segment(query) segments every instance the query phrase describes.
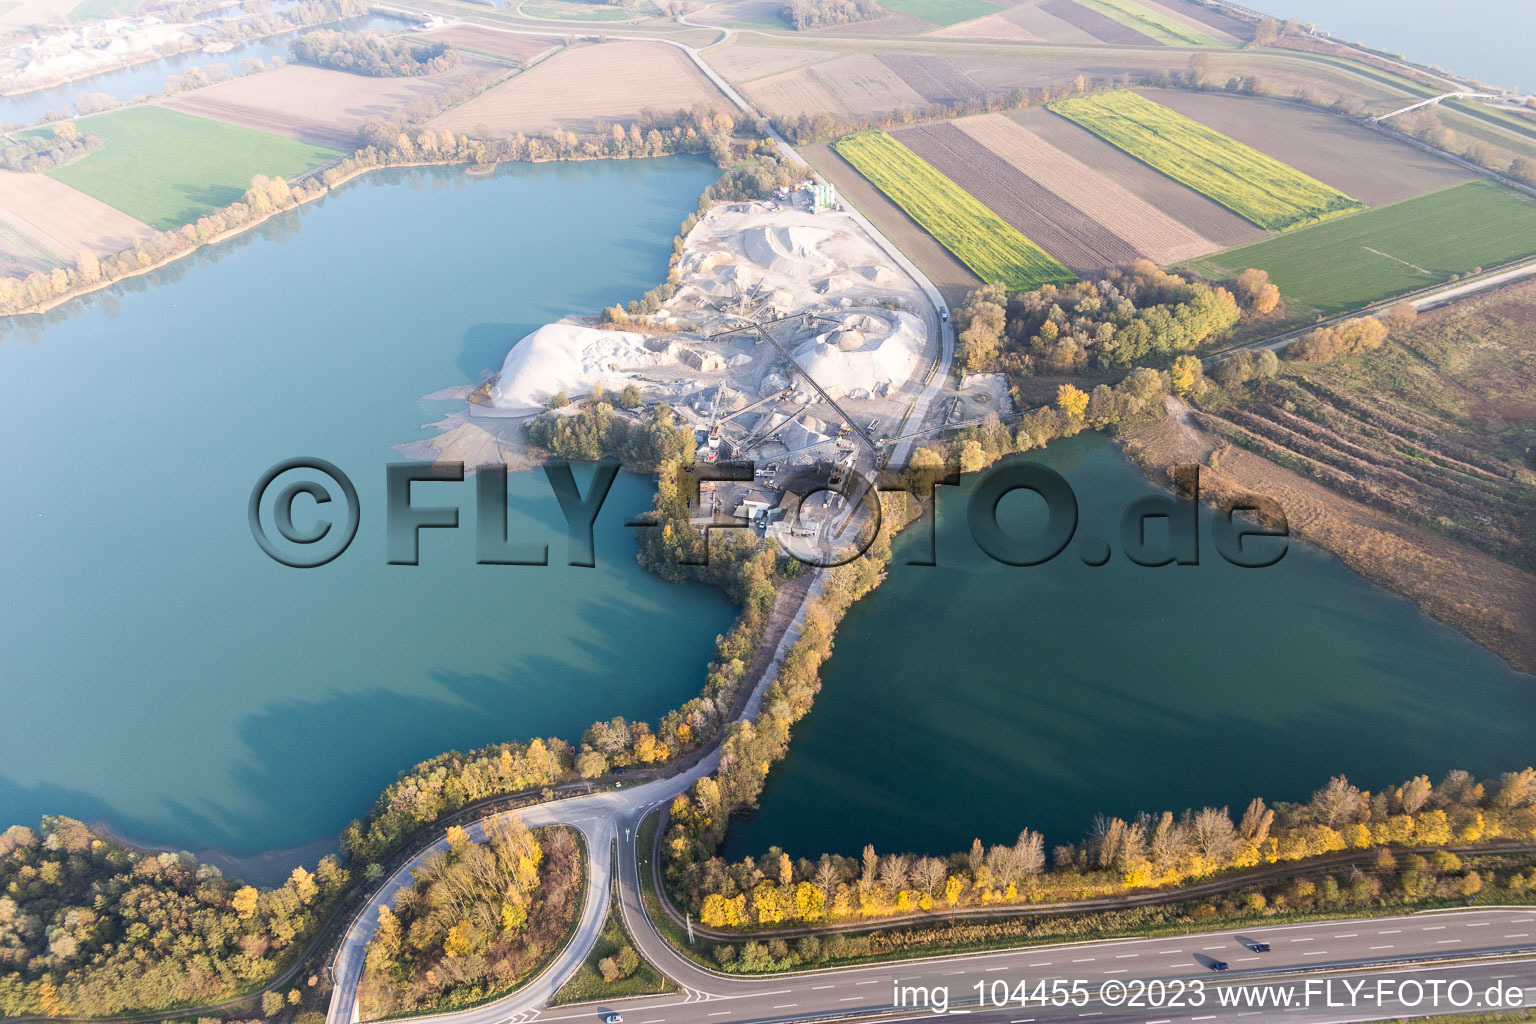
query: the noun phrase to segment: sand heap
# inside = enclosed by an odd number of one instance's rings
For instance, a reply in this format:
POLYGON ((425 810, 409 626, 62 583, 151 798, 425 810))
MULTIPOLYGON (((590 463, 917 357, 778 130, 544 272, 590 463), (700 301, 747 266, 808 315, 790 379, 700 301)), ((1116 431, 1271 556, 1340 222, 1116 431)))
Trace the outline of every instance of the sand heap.
POLYGON ((571 396, 590 393, 595 385, 616 391, 628 382, 627 372, 676 363, 673 345, 651 346, 646 335, 630 332, 606 331, 565 323, 545 325, 519 341, 509 352, 491 392, 492 406, 511 415, 527 415, 541 411, 556 392, 564 391, 571 396))
POLYGON ((845 213, 812 214, 767 203, 717 204, 687 234, 678 267, 683 283, 670 308, 693 309, 789 313, 825 305, 867 305, 889 301, 917 305, 923 301, 914 284, 894 268, 889 259, 845 213))
POLYGON ((802 225, 762 226, 749 228, 742 233, 741 240, 744 253, 756 265, 771 272, 795 276, 817 276, 829 273, 835 268, 834 262, 817 248, 833 238, 833 232, 824 228, 802 225))
POLYGON ((846 317, 839 326, 804 342, 794 352, 795 359, 821 386, 834 396, 866 397, 903 384, 916 373, 922 360, 923 326, 917 317, 905 312, 886 311, 879 314, 859 313, 846 317))

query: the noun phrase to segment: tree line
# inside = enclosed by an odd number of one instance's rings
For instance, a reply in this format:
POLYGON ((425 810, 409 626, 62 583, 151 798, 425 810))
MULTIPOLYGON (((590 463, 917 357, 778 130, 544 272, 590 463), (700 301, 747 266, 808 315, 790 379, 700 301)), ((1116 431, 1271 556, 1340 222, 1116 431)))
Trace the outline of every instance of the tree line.
POLYGON ((387 38, 374 31, 350 33, 322 29, 301 35, 290 46, 295 60, 352 73, 380 77, 419 76, 447 71, 458 63, 458 52, 441 41, 387 38))
MULTIPOLYGON (((1354 850, 1477 843, 1498 840, 1536 841, 1536 770, 1529 768, 1480 782, 1465 771, 1451 771, 1436 785, 1423 775, 1372 794, 1339 775, 1303 802, 1269 805, 1256 797, 1235 820, 1226 807, 1143 814, 1130 818, 1099 816, 1084 840, 1048 851, 1043 835, 1025 828, 1014 842, 985 846, 978 838, 968 850, 944 856, 878 852, 868 845, 858 858, 830 854, 796 860, 777 849, 730 864, 717 857, 674 861, 667 872, 671 891, 708 927, 753 929, 998 905, 1080 900, 1140 889, 1178 885, 1224 872, 1354 850)), ((675 809, 685 823, 704 809, 695 800, 675 809)), ((1422 898, 1435 890, 1430 879, 1408 885, 1409 894, 1422 898)), ((1456 894, 1474 895, 1481 883, 1475 879, 1456 894)))
POLYGON ((795 30, 812 29, 853 23, 880 17, 886 13, 875 0, 789 0, 782 7, 783 15, 795 30))
MULTIPOLYGON (((366 169, 403 164, 485 164, 563 159, 617 159, 703 152, 727 160, 733 152, 728 134, 736 126, 728 116, 705 108, 645 116, 626 130, 616 124, 606 134, 583 136, 561 131, 533 137, 518 133, 509 138, 478 138, 427 128, 412 131, 396 123, 372 123, 364 128, 365 145, 305 183, 289 183, 280 178, 257 175, 242 199, 173 231, 157 232, 116 253, 100 256, 87 250, 79 253, 73 265, 33 272, 23 277, 0 277, 0 315, 26 312, 181 256, 212 239, 323 195, 331 187, 366 169), (642 122, 652 126, 642 134, 642 122)), ((431 117, 438 105, 481 90, 484 83, 473 78, 442 94, 418 116, 431 117)), ((750 180, 757 171, 731 172, 731 181, 750 180)))
POLYGON ((39 172, 48 170, 91 151, 100 145, 101 139, 93 133, 81 134, 75 124, 66 122, 46 130, 40 129, 12 139, 0 151, 0 162, 7 170, 19 172, 39 172))
POLYGON ((532 831, 513 814, 495 816, 485 822, 485 841, 472 841, 464 828, 448 828, 448 851, 434 854, 413 872, 414 884, 399 891, 391 906, 378 907, 379 925, 366 950, 358 997, 362 1018, 372 1020, 422 1011, 445 1011, 472 1005, 516 985, 537 970, 568 937, 582 902, 583 867, 580 847, 570 829, 558 826, 532 831))
POLYGON ((1263 316, 1276 310, 1280 293, 1263 270, 1247 270, 1230 282, 1213 284, 1162 270, 1145 258, 1126 268, 1109 269, 1096 277, 1061 286, 1049 284, 1031 291, 1009 293, 1000 285, 987 285, 970 293, 955 315, 958 333, 957 362, 964 372, 1003 372, 1015 379, 1038 372, 1073 374, 1089 367, 1104 369, 1168 362, 1179 354, 1192 352, 1227 335, 1243 316, 1263 316))
POLYGON ((323 858, 313 874, 301 867, 280 887, 261 890, 229 880, 212 866, 198 864, 190 854, 140 853, 67 817, 44 817, 39 830, 14 825, 0 835, 0 1016, 102 1016, 218 1001, 269 982, 294 957, 337 898, 348 888, 349 874, 333 857, 323 858))
POLYGON ((1042 942, 1117 936, 1143 937, 1163 929, 1187 930, 1269 924, 1324 914, 1374 913, 1390 907, 1412 908, 1435 905, 1527 903, 1536 891, 1536 869, 1528 855, 1460 855, 1446 851, 1399 855, 1382 848, 1366 864, 1307 872, 1283 879, 1260 881, 1222 894, 1126 909, 980 919, 938 919, 854 934, 808 935, 795 940, 773 939, 718 943, 711 950, 714 961, 727 971, 760 973, 926 954, 941 954, 1042 942))

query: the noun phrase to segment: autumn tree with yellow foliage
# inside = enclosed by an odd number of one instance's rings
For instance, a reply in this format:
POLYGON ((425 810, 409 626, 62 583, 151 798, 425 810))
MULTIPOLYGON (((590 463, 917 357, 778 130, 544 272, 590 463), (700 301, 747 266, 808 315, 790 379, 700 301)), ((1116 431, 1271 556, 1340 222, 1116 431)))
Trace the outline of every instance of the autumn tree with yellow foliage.
POLYGON ((392 1014, 463 1007, 518 984, 567 938, 580 905, 582 871, 580 846, 568 828, 552 827, 531 832, 516 815, 504 814, 486 820, 484 841, 474 841, 465 829, 453 826, 446 831, 447 850, 436 853, 414 872, 415 884, 397 894, 393 906, 378 907, 379 927, 367 948, 358 998, 364 1016, 371 1019, 392 1014))

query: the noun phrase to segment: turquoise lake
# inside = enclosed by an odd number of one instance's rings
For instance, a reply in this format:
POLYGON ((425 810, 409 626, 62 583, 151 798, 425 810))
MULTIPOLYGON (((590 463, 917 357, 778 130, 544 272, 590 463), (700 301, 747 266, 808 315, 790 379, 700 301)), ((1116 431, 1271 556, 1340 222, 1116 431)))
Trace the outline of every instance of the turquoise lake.
MULTIPOLYGON (((725 853, 734 859, 778 845, 797 858, 832 851, 856 855, 866 842, 881 850, 940 854, 968 848, 973 837, 1010 843, 1025 826, 1044 832, 1048 846, 1080 841, 1096 813, 1121 816, 1210 805, 1241 812, 1251 798, 1300 801, 1337 773, 1369 789, 1462 767, 1484 777, 1536 762, 1536 680, 1422 614, 1408 601, 1368 583, 1327 554, 1293 541, 1279 564, 1248 570, 1223 562, 1210 542, 1209 509, 1201 512, 1201 564, 1146 569, 1123 557, 1118 540, 1121 511, 1155 488, 1103 435, 1083 434, 1026 455, 1060 472, 1075 491, 1082 521, 1068 550, 1042 567, 1016 568, 993 562, 969 539, 965 510, 977 478, 941 493, 934 568, 905 565, 928 544, 915 528, 898 537, 890 578, 843 619, 816 706, 796 728, 789 756, 770 775, 760 810, 734 824, 725 853), (1077 546, 1086 538, 1107 538, 1116 553, 1099 569, 1083 564, 1077 546)), ((1043 526, 1043 501, 1017 491, 999 505, 999 519, 1008 530, 1026 536, 1043 526)))
POLYGON ((635 564, 636 539, 623 521, 649 504, 651 481, 622 473, 596 522, 596 569, 566 567, 563 518, 541 471, 511 476, 513 537, 552 540, 550 568, 475 566, 473 484, 418 484, 415 504, 460 504, 461 529, 423 531, 420 567, 385 565, 383 484, 393 445, 421 438, 458 404, 420 396, 479 381, 527 331, 558 317, 637 296, 665 276, 672 235, 718 170, 699 160, 509 166, 483 180, 449 169, 378 172, 216 249, 41 317, 12 322, 0 343, 0 433, 7 441, 7 484, 0 492, 0 577, 8 581, 0 598, 0 827, 56 812, 101 821, 141 841, 241 853, 290 848, 335 835, 402 769, 445 750, 540 735, 576 739, 597 715, 653 719, 699 691, 715 636, 729 627, 734 609, 711 588, 668 584, 635 564), (246 501, 258 477, 277 461, 306 454, 333 461, 357 483, 362 527, 350 550, 322 569, 286 569, 260 553, 247 525, 246 501))

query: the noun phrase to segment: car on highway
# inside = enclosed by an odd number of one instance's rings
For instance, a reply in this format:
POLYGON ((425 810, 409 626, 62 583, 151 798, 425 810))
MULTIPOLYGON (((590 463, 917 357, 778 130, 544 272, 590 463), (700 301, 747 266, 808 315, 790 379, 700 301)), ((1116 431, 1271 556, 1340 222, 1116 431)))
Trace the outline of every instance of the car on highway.
POLYGON ((1229 970, 1229 965, 1227 961, 1215 960, 1208 965, 1210 970, 1218 972, 1221 972, 1229 970))
POLYGON ((622 1024, 623 1019, 621 1014, 610 1012, 602 1015, 602 1024, 622 1024))
POLYGON ((1271 951, 1270 943, 1258 941, 1252 941, 1245 944, 1251 952, 1262 953, 1271 951))

